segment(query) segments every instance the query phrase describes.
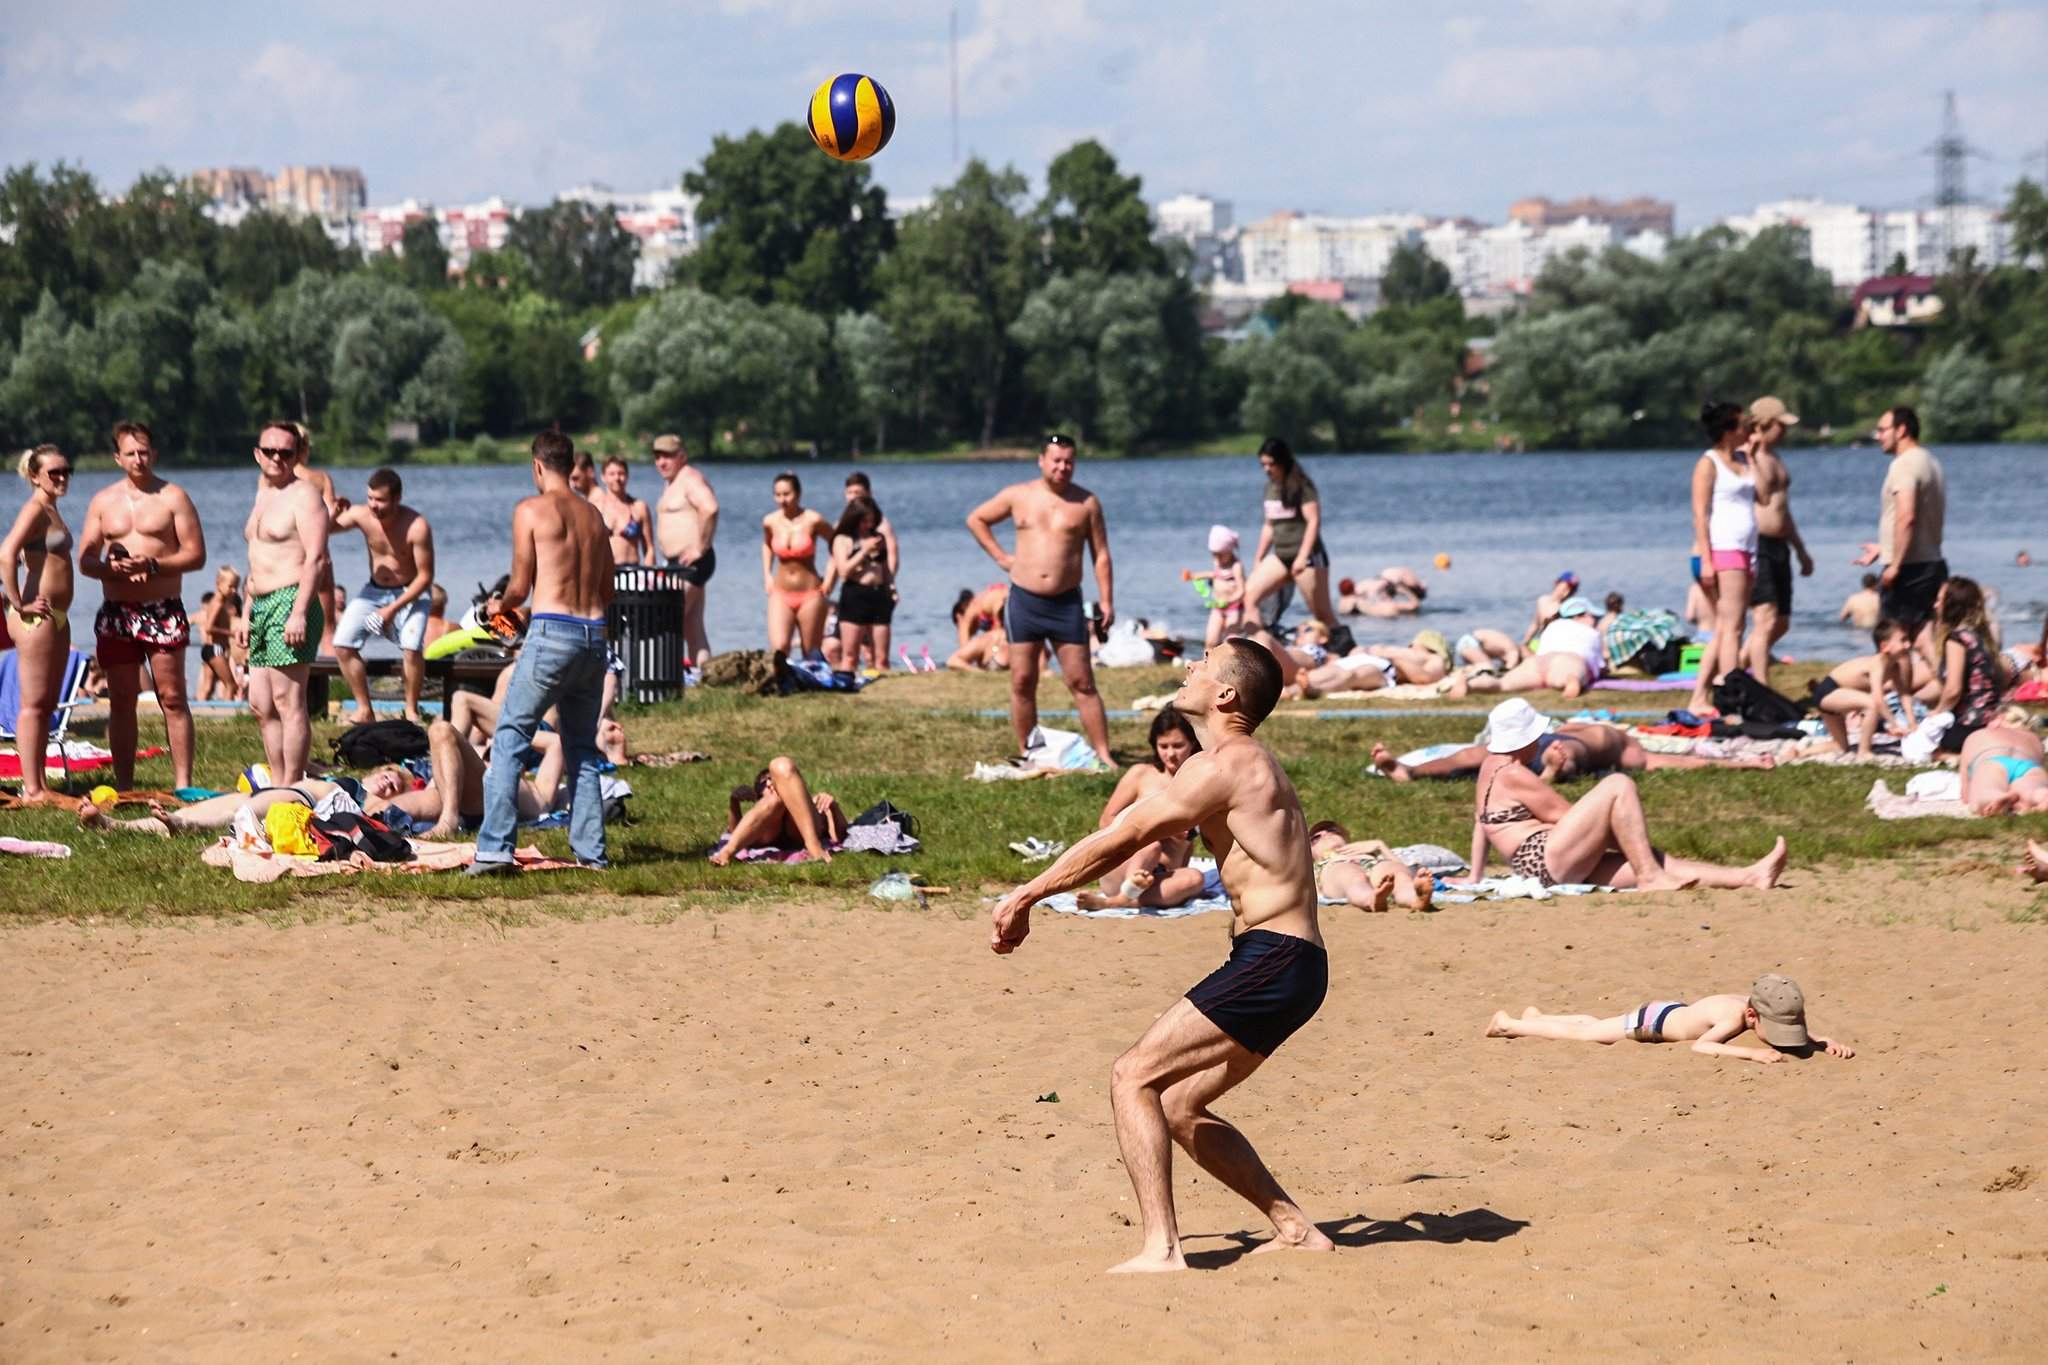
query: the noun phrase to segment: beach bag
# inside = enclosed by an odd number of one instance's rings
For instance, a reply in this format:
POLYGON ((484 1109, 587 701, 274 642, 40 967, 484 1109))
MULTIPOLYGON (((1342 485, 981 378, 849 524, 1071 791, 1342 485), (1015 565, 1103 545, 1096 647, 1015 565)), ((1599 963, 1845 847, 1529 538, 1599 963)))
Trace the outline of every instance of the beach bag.
POLYGON ((740 650, 718 654, 705 661, 701 668, 701 685, 709 687, 735 687, 757 696, 777 695, 781 691, 786 665, 781 654, 766 650, 740 650))
POLYGON ((312 817, 307 826, 307 834, 318 849, 318 861, 347 861, 357 852, 365 853, 376 863, 403 863, 411 860, 412 851, 408 840, 394 832, 381 821, 364 814, 338 811, 329 815, 312 817))
POLYGON ((1726 716, 1740 716, 1743 722, 1778 727, 1796 725, 1804 716, 1805 708, 1757 680, 1746 670, 1734 669, 1713 690, 1714 705, 1726 716))
POLYGON ((917 821, 910 813, 897 807, 885 798, 868 808, 850 822, 851 827, 876 826, 893 823, 902 836, 916 838, 917 821))
POLYGON ((426 756, 429 751, 427 731, 402 717, 361 723, 351 727, 331 743, 336 762, 351 768, 366 769, 426 756))

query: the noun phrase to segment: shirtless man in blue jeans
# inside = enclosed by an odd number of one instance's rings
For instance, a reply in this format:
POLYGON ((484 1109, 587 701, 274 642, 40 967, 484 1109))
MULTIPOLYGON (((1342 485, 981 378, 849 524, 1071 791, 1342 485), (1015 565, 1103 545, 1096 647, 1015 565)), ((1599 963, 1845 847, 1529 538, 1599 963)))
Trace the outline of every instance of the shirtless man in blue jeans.
POLYGON ((589 869, 607 868, 597 735, 607 663, 606 614, 613 596, 613 559, 609 532, 598 510, 575 493, 568 480, 575 460, 572 440, 556 429, 534 439, 532 472, 537 495, 520 501, 512 515, 513 567, 502 597, 502 609, 510 614, 532 597, 532 616, 495 729, 489 769, 484 780, 484 809, 471 876, 512 872, 519 783, 542 714, 554 707, 571 783, 570 843, 579 863, 589 869))
POLYGON ((1172 1147, 1178 1143, 1198 1165, 1267 1215, 1277 1235, 1257 1250, 1332 1250, 1333 1244, 1278 1184, 1242 1133, 1208 1107, 1245 1079, 1317 1011, 1328 989, 1328 959, 1320 936, 1307 826, 1298 797, 1276 757, 1253 734, 1281 694, 1281 673, 1270 652, 1250 640, 1226 640, 1192 668, 1173 705, 1193 722, 1205 745, 1161 789, 1131 805, 1109 826, 1079 841, 1041 874, 1002 899, 993 910, 992 950, 1014 953, 1028 934, 1031 907, 1047 896, 1089 885, 1150 842, 1197 827, 1213 853, 1234 908, 1229 961, 1177 1000, 1113 1066, 1110 1085, 1119 1147, 1142 1213, 1143 1249, 1113 1273, 1186 1269, 1172 1197, 1172 1147))

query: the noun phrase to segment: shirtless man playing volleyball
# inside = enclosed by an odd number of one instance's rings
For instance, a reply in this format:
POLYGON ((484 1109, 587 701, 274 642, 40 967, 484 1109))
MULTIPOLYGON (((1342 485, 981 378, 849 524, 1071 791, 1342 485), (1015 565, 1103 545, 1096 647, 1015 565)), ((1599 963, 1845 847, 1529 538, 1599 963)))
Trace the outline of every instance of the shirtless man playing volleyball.
POLYGON ((1114 1272, 1186 1269, 1172 1198, 1172 1146, 1176 1142, 1206 1171, 1261 1210, 1278 1234, 1258 1249, 1330 1250, 1333 1245, 1277 1183, 1243 1135, 1208 1106, 1251 1074, 1319 1009, 1328 987, 1328 963, 1319 930, 1306 820, 1295 792, 1274 754, 1252 736, 1279 697, 1282 675, 1270 652, 1254 642, 1226 640, 1191 669, 1173 704, 1200 730, 1204 745, 1162 789, 1130 806, 1113 824, 1084 838, 1037 877, 996 904, 991 947, 1000 955, 1015 951, 1028 935, 1030 908, 1047 896, 1089 884, 1154 840, 1196 827, 1215 856, 1235 913, 1230 960, 1162 1014, 1112 1068, 1112 1103, 1121 1154, 1135 1190, 1143 1221, 1144 1249, 1114 1272))

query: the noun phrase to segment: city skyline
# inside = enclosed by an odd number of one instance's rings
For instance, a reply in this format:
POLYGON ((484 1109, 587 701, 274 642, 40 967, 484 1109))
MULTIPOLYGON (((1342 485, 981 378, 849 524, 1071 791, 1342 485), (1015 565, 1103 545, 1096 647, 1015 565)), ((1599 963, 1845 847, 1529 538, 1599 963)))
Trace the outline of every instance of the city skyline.
MULTIPOLYGON (((1531 195, 1650 195, 1677 203, 1681 232, 1768 200, 1810 195, 1888 209, 1930 203, 1942 87, 1956 87, 1966 136, 1987 154, 1968 163, 1972 197, 1995 202, 2048 139, 2048 105, 2034 89, 2048 56, 2048 12, 1900 0, 1843 9, 1811 4, 1752 19, 1739 6, 1540 0, 1459 17, 1301 2, 1169 20, 1136 3, 985 0, 960 4, 961 150, 1041 179, 1046 160, 1081 137, 1100 138, 1157 201, 1190 190, 1233 200, 1241 222, 1286 209, 1337 214, 1408 211, 1504 222, 1510 202, 1531 195), (1902 72, 1896 80, 1874 73, 1872 50, 1902 72), (1350 61, 1351 82, 1318 80, 1350 61)), ((425 11, 383 3, 307 4, 288 16, 233 3, 197 15, 103 0, 60 11, 0 15, 0 70, 15 98, 0 132, 0 162, 73 160, 118 192, 143 170, 316 162, 361 166, 374 203, 506 199, 542 204, 568 186, 599 181, 624 191, 673 186, 712 140, 795 117, 814 81, 841 68, 867 70, 889 85, 905 115, 895 144, 871 165, 893 198, 918 199, 951 178, 945 3, 879 16, 833 0, 711 0, 674 7, 597 3, 572 16, 523 1, 425 11)))

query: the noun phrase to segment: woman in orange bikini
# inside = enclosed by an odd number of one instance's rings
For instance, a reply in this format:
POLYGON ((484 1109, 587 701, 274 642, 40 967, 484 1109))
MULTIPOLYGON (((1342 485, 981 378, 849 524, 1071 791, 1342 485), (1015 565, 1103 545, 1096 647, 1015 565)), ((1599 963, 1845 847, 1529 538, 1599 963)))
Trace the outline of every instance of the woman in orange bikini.
POLYGON ((834 571, 830 568, 822 579, 815 566, 819 545, 829 545, 834 527, 820 512, 801 506, 801 482, 794 473, 784 472, 773 481, 776 509, 763 517, 763 564, 770 648, 787 655, 795 639, 805 656, 817 655, 821 649, 834 571))

